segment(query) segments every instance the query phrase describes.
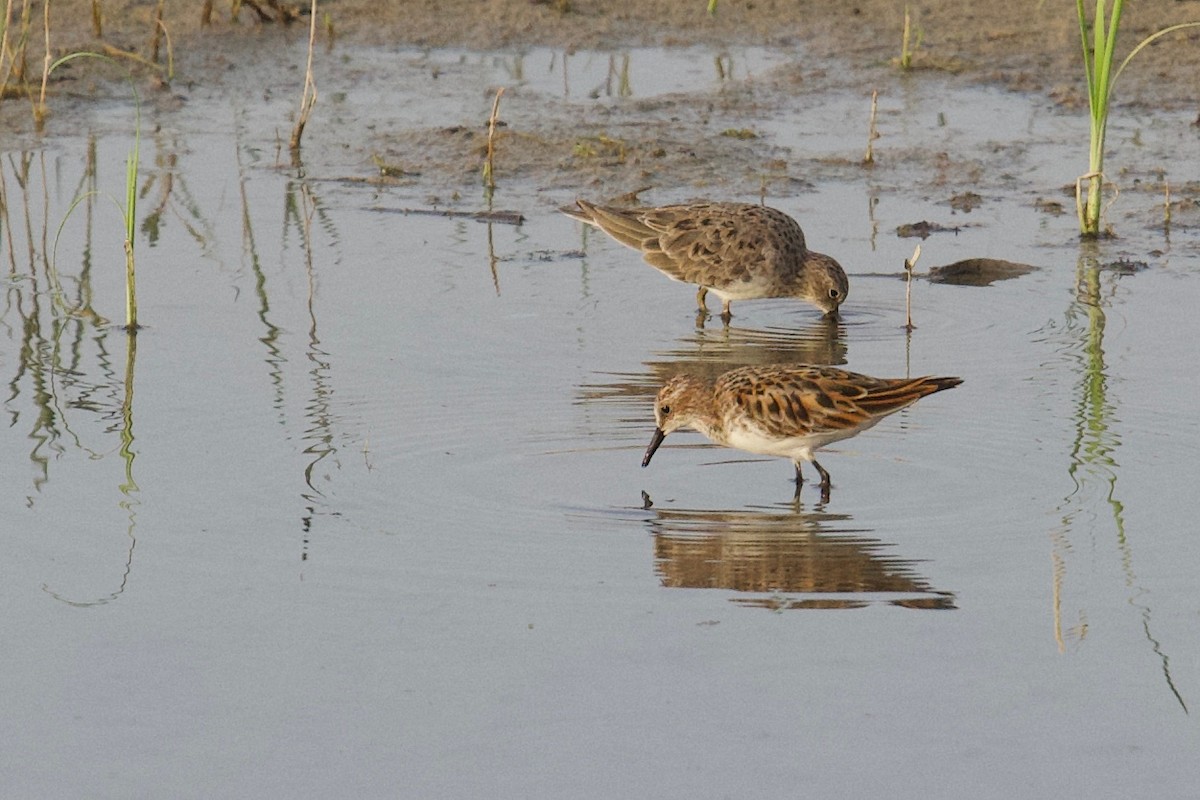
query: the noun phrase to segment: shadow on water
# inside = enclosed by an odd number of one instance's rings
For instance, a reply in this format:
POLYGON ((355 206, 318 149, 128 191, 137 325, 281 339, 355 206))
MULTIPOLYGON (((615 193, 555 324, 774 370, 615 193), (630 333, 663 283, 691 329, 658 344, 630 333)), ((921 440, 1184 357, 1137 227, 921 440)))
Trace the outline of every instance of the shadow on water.
POLYGON ((1170 659, 1151 629, 1152 607, 1141 599, 1150 593, 1140 584, 1133 566, 1133 549, 1126 530, 1125 506, 1118 496, 1119 463, 1115 455, 1122 439, 1115 429, 1117 405, 1109 392, 1109 376, 1105 358, 1104 339, 1106 320, 1105 308, 1110 302, 1112 287, 1120 273, 1102 266, 1095 251, 1081 256, 1077 262, 1075 298, 1066 313, 1064 335, 1071 340, 1065 353, 1075 362, 1078 378, 1073 416, 1075 431, 1066 469, 1073 487, 1055 510, 1062 516, 1059 526, 1052 532, 1053 598, 1054 635, 1060 652, 1065 651, 1067 637, 1082 641, 1087 635, 1086 613, 1081 610, 1078 624, 1063 632, 1062 602, 1073 538, 1076 534, 1090 535, 1093 525, 1106 516, 1111 518, 1126 588, 1131 592, 1127 602, 1138 610, 1146 638, 1161 664, 1162 674, 1167 687, 1185 713, 1189 710, 1171 675, 1170 659))
POLYGON ((645 521, 654 541, 656 569, 665 587, 725 589, 745 594, 729 600, 739 605, 777 610, 804 609, 860 608, 876 602, 916 609, 956 609, 954 593, 934 588, 915 568, 919 561, 888 555, 891 545, 852 525, 851 515, 827 513, 821 504, 809 510, 797 503, 780 505, 777 509, 703 510, 660 509, 645 495, 644 502, 653 515, 645 521))
POLYGON ((282 414, 285 405, 283 367, 287 360, 280 341, 285 330, 271 320, 271 304, 267 289, 267 278, 255 238, 254 219, 247 190, 248 180, 247 170, 243 159, 242 126, 234 125, 234 146, 242 227, 241 246, 242 257, 247 260, 254 279, 255 295, 258 301, 257 317, 265 332, 258 340, 265 347, 268 378, 273 388, 273 407, 282 414))
POLYGON ((2 318, 10 338, 19 338, 18 356, 4 404, 11 426, 19 425, 22 415, 15 402, 26 392, 35 411, 27 436, 34 444, 28 456, 34 467, 32 490, 25 503, 32 508, 50 479, 50 464, 75 450, 91 461, 104 460, 114 448, 88 439, 86 417, 104 421, 103 434, 117 436, 115 451, 122 461, 123 478, 118 485, 118 505, 126 517, 127 544, 111 591, 84 600, 72 596, 72 592, 43 583, 41 589, 59 601, 78 607, 101 605, 117 599, 127 587, 132 570, 140 492, 135 476, 134 395, 137 334, 121 333, 126 355, 123 374, 119 373, 111 355, 109 337, 114 330, 92 307, 92 264, 97 174, 96 139, 89 135, 83 171, 75 196, 81 199, 85 230, 78 276, 65 287, 51 256, 53 245, 49 230, 49 185, 44 152, 11 154, 6 165, 0 163, 0 227, 5 233, 8 287, 2 318), (23 232, 26 246, 20 256, 15 243, 17 232, 23 232), (20 192, 10 191, 6 166, 20 192), (35 183, 43 188, 39 199, 32 193, 35 183), (20 214, 20 227, 13 228, 14 212, 20 214), (98 379, 88 377, 93 370, 99 373, 98 379))
POLYGON ((204 251, 208 251, 216 240, 216 234, 211 222, 202 210, 200 204, 190 190, 188 182, 179 165, 179 152, 187 147, 176 138, 159 129, 152 136, 155 147, 154 168, 150 170, 139 192, 139 199, 146 200, 156 188, 153 205, 142 221, 140 228, 151 248, 158 244, 162 228, 168 217, 176 220, 184 227, 189 237, 204 251))
POLYGON ((631 375, 609 375, 611 381, 579 386, 578 403, 602 400, 654 398, 660 387, 675 375, 684 373, 711 379, 735 367, 786 364, 842 365, 846 363, 847 349, 844 326, 841 322, 822 317, 799 329, 757 329, 734 326, 714 327, 699 327, 678 339, 678 346, 672 349, 656 352, 651 359, 643 362, 644 372, 631 375))
POLYGON ((301 436, 305 446, 303 452, 308 459, 303 473, 306 489, 300 493, 305 504, 301 521, 303 534, 301 561, 308 559, 309 538, 315 515, 328 512, 324 493, 314 484, 314 475, 321 462, 337 454, 333 425, 336 415, 332 407, 332 355, 323 348, 318 330, 318 319, 315 297, 317 274, 313 258, 313 221, 318 221, 326 234, 336 241, 337 232, 308 181, 298 154, 294 154, 295 177, 286 184, 284 225, 285 245, 288 230, 293 228, 301 238, 307 287, 306 304, 309 323, 305 354, 309 367, 310 393, 305 406, 306 428, 301 436))
POLYGON ((120 443, 117 452, 123 463, 125 479, 117 487, 121 497, 117 505, 125 512, 127 519, 126 534, 129 540, 122 572, 116 589, 104 596, 89 600, 75 600, 43 583, 41 588, 57 600, 78 607, 102 605, 117 599, 126 589, 132 571, 134 551, 137 543, 137 510, 141 503, 139 498, 140 490, 134 476, 134 464, 136 457, 134 427, 134 382, 138 336, 136 332, 121 332, 126 344, 126 360, 124 377, 122 381, 119 414, 117 424, 108 428, 108 432, 117 432, 120 443))
POLYGON ((712 52, 704 48, 684 49, 631 48, 614 52, 594 50, 531 48, 516 54, 484 57, 492 64, 492 81, 503 80, 524 88, 567 99, 584 102, 605 99, 649 98, 668 93, 694 90, 697 86, 718 87, 766 70, 780 60, 779 56, 763 48, 743 47, 734 52, 727 50, 712 52), (712 63, 711 73, 705 63, 712 63))
MULTIPOLYGON (((294 243, 303 254, 305 320, 306 326, 304 354, 308 384, 307 395, 303 402, 304 429, 299 438, 304 445, 303 487, 300 492, 301 561, 309 560, 312 531, 317 517, 334 513, 328 506, 325 493, 318 486, 318 468, 329 459, 335 462, 338 451, 336 424, 339 417, 333 403, 332 354, 322 346, 316 297, 320 269, 314 258, 315 247, 314 234, 319 231, 335 247, 340 241, 340 233, 332 215, 315 191, 300 155, 294 153, 291 163, 278 166, 289 175, 283 187, 280 252, 286 254, 294 243)), ((247 190, 250 178, 243 156, 243 126, 240 120, 235 125, 235 151, 242 225, 241 252, 253 275, 257 304, 256 315, 264 332, 257 338, 265 349, 265 361, 273 396, 272 404, 282 425, 288 426, 286 365, 289 361, 283 341, 288 332, 285 326, 274 322, 268 277, 256 238, 254 209, 247 190)))
MULTIPOLYGON (((110 602, 124 592, 132 572, 141 489, 135 475, 136 446, 134 394, 138 336, 120 335, 94 307, 94 263, 107 269, 113 257, 96 249, 108 224, 97 136, 87 135, 81 163, 61 159, 48 166, 45 150, 8 153, 0 167, 0 255, 6 263, 4 308, 0 311, 0 327, 16 345, 4 408, 11 428, 31 420, 29 459, 35 469, 26 507, 35 506, 51 477, 52 465, 76 452, 87 458, 89 475, 114 453, 123 461, 117 504, 125 516, 127 541, 113 590, 82 600, 70 589, 46 583, 42 588, 57 599, 78 606, 110 602), (56 212, 49 193, 59 185, 72 186, 74 202, 67 212, 56 212), (60 237, 79 253, 76 269, 67 267, 72 258, 58 243, 60 237), (116 436, 112 443, 94 441, 94 420, 101 421, 104 437, 116 436), (115 340, 126 346, 123 372, 115 340), (71 173, 77 163, 82 168, 77 180, 71 173), (53 214, 64 213, 61 229, 53 214)), ((304 254, 307 397, 302 402, 302 467, 301 560, 307 560, 311 527, 325 508, 321 466, 336 461, 339 416, 332 400, 332 356, 321 343, 317 297, 320 260, 314 257, 316 234, 337 245, 340 235, 330 213, 324 207, 300 164, 285 182, 279 231, 282 252, 297 248, 304 254)), ((138 195, 148 201, 138 229, 153 247, 170 221, 177 221, 202 254, 210 255, 219 238, 201 201, 191 194, 182 174, 180 142, 162 133, 154 138, 158 150, 138 195)), ((242 230, 242 254, 252 274, 268 376, 279 421, 288 427, 286 326, 273 321, 268 275, 259 252, 254 221, 258 215, 246 187, 249 181, 240 143, 235 143, 242 230)), ((99 561, 92 571, 106 567, 99 561)))

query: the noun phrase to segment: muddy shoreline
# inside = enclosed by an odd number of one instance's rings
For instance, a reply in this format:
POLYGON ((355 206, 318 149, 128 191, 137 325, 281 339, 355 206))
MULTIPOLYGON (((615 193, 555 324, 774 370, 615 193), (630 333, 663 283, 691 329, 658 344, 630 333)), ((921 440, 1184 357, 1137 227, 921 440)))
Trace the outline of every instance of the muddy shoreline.
MULTIPOLYGON (((317 81, 323 93, 305 138, 304 158, 311 171, 334 180, 363 180, 404 187, 430 207, 461 206, 463 197, 477 199, 486 117, 496 86, 480 87, 478 110, 462 116, 431 114, 414 125, 413 118, 378 105, 354 115, 330 106, 339 91, 375 81, 381 97, 395 96, 394 81, 436 80, 436 69, 422 71, 419 54, 442 48, 468 53, 514 52, 542 46, 564 53, 641 47, 762 48, 785 53, 785 63, 738 85, 737 91, 691 91, 581 108, 510 86, 501 111, 497 177, 510 190, 516 181, 548 208, 578 195, 610 199, 647 187, 670 190, 674 199, 704 195, 785 197, 808 191, 817 183, 861 174, 871 92, 899 97, 914 85, 995 86, 1087 118, 1075 8, 1035 2, 964 7, 952 0, 938 0, 913 8, 913 67, 902 71, 897 64, 904 5, 876 0, 847 4, 722 1, 714 17, 700 0, 651 0, 635 4, 604 0, 490 0, 420 0, 398 4, 330 0, 319 7, 317 81), (839 155, 801 152, 753 129, 781 108, 807 108, 827 93, 841 91, 862 98, 861 126, 839 155), (727 129, 748 131, 747 138, 719 135, 727 129)), ((129 58, 147 103, 171 110, 202 94, 243 98, 298 97, 309 25, 306 13, 289 22, 262 21, 249 5, 232 19, 229 4, 217 3, 208 25, 202 25, 199 8, 166 8, 163 25, 170 32, 175 78, 167 82, 158 70, 129 58)), ((875 187, 945 200, 964 186, 1008 192, 1004 157, 919 145, 890 153, 871 168, 875 187)), ((1114 106, 1194 115, 1200 72, 1199 29, 1171 33, 1138 54, 1114 91, 1114 106)), ((93 35, 90 2, 71 0, 51 6, 53 54, 115 47, 147 57, 151 50, 154 3, 103 3, 103 37, 93 35)), ((48 135, 76 130, 100 97, 127 104, 128 90, 116 70, 98 59, 79 59, 50 81, 48 135)), ((1131 4, 1123 19, 1118 58, 1149 32, 1200 15, 1200 3, 1156 1, 1131 4)), ((33 135, 29 101, 11 97, 0 103, 0 127, 15 135, 33 135)), ((1064 182, 1047 174, 1045 182, 1022 188, 1031 202, 1071 210, 1064 182)), ((1149 173, 1128 177, 1122 190, 1160 191, 1149 173)), ((31 44, 28 70, 42 62, 31 44)), ((805 127, 839 124, 805 118, 805 127)), ((1086 164, 1086 142, 1081 142, 1080 168, 1086 164)))
MULTIPOLYGON (((420 0, 394 4, 349 0, 329 0, 319 5, 319 37, 327 46, 331 36, 337 45, 405 45, 485 50, 540 45, 561 48, 606 48, 637 45, 676 46, 703 44, 801 45, 814 63, 835 57, 856 65, 864 82, 875 83, 898 72, 891 62, 899 55, 905 4, 884 0, 862 0, 846 3, 723 0, 715 16, 707 15, 703 0, 647 0, 634 4, 613 0, 420 0)), ((1080 39, 1073 6, 1040 2, 962 4, 953 0, 930 0, 911 8, 915 47, 913 64, 917 72, 931 70, 1026 91, 1046 93, 1062 102, 1079 103, 1083 97, 1080 39)), ((307 35, 307 3, 296 22, 263 22, 251 5, 243 5, 235 21, 226 3, 216 3, 206 27, 197 6, 165 8, 163 24, 170 33, 176 60, 194 80, 221 81, 221 70, 203 68, 221 54, 237 59, 244 39, 268 27, 293 28, 296 36, 307 35)), ((1170 33, 1138 54, 1115 91, 1115 102, 1172 108, 1196 106, 1200 77, 1200 28, 1170 33)), ((90 1, 55 2, 51 10, 51 46, 56 54, 109 45, 148 55, 155 4, 103 2, 102 40, 94 36, 90 1)), ((1173 24, 1200 19, 1200 3, 1148 0, 1127 5, 1122 19, 1118 59, 1148 34, 1173 24)), ((40 64, 40 54, 34 43, 29 54, 32 73, 40 64)), ((282 4, 260 2, 252 4, 278 17, 268 6, 282 4)), ((35 22, 36 38, 40 44, 41 26, 35 22)))

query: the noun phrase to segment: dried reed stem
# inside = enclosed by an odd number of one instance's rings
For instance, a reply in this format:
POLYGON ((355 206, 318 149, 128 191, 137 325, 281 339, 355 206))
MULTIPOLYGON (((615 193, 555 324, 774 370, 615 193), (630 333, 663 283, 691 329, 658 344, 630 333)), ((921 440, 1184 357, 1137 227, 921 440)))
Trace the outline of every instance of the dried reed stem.
POLYGON ((495 189, 494 172, 494 156, 495 152, 494 141, 498 118, 498 111, 501 98, 505 90, 503 86, 496 91, 491 114, 488 121, 488 132, 485 162, 483 169, 483 178, 486 189, 495 189))
POLYGON ((151 44, 151 51, 150 60, 155 63, 159 62, 162 33, 166 30, 162 23, 165 0, 158 0, 153 23, 153 32, 151 44))
POLYGON ((1164 213, 1164 220, 1163 224, 1164 230, 1169 230, 1171 222, 1171 195, 1170 191, 1169 180, 1164 177, 1164 203, 1163 207, 1164 213))
POLYGON ((305 80, 299 115, 291 135, 289 146, 294 158, 298 158, 303 131, 317 99, 317 94, 312 68, 317 16, 317 0, 311 0, 310 21, 310 31, 305 80))
POLYGON ((107 43, 102 43, 100 50, 106 55, 115 59, 120 58, 127 59, 145 67, 158 70, 162 70, 162 66, 155 63, 135 52, 124 50, 107 43))
POLYGON ((52 61, 52 55, 50 43, 50 24, 49 17, 51 4, 50 0, 45 0, 44 7, 44 45, 45 49, 42 80, 41 85, 40 97, 33 110, 35 125, 38 131, 42 131, 47 113, 46 97, 48 78, 52 61))
POLYGON ((12 83, 16 85, 26 85, 27 77, 26 73, 27 65, 26 57, 29 38, 32 30, 32 6, 30 0, 24 0, 21 10, 19 32, 14 53, 10 54, 10 61, 12 83))
POLYGON ((880 137, 877 128, 877 98, 878 94, 877 90, 873 90, 871 100, 867 148, 862 162, 869 165, 874 163, 873 142, 880 137))
POLYGON ((7 69, 5 66, 9 61, 9 35, 12 23, 12 8, 13 0, 7 0, 5 10, 2 28, 0 31, 0 67, 3 71, 0 78, 0 99, 2 99, 4 89, 7 83, 7 75, 11 65, 7 69))
POLYGON ((911 332, 916 326, 912 323, 911 306, 911 289, 913 277, 913 271, 921 253, 921 248, 919 244, 915 247, 913 255, 910 259, 905 260, 904 267, 906 274, 906 330, 911 332))

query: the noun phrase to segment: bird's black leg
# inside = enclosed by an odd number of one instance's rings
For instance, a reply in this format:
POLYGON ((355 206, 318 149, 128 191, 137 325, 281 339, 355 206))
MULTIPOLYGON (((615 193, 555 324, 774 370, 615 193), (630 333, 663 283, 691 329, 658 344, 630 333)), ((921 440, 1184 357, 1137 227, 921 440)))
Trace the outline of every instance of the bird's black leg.
POLYGON ((820 486, 822 495, 822 502, 828 502, 830 494, 830 489, 831 485, 829 473, 817 462, 813 459, 812 463, 818 472, 821 478, 820 486))

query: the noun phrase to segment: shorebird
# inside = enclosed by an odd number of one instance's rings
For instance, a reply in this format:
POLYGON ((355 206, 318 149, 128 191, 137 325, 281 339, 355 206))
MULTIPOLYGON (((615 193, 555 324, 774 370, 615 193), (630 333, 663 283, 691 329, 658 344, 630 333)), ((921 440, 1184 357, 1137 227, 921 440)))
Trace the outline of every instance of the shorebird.
POLYGON ((830 488, 830 474, 815 460, 814 453, 825 445, 857 435, 889 415, 932 393, 952 388, 963 382, 958 377, 876 378, 828 366, 780 365, 731 369, 714 379, 682 374, 670 379, 658 393, 655 406, 656 428, 641 465, 646 467, 668 433, 684 428, 696 429, 715 443, 758 454, 786 457, 794 462, 797 494, 803 481, 801 462, 810 461, 820 476, 823 499, 827 499, 830 488))
POLYGON ((755 204, 711 202, 627 209, 595 204, 579 199, 574 206, 562 209, 566 215, 601 229, 622 244, 641 252, 646 262, 674 280, 698 285, 697 302, 701 312, 706 312, 705 296, 710 290, 723 301, 721 318, 727 322, 731 319, 730 303, 734 300, 786 297, 802 298, 832 316, 848 295, 848 280, 843 269, 833 257, 807 249, 803 231, 795 220, 779 210, 755 204))

